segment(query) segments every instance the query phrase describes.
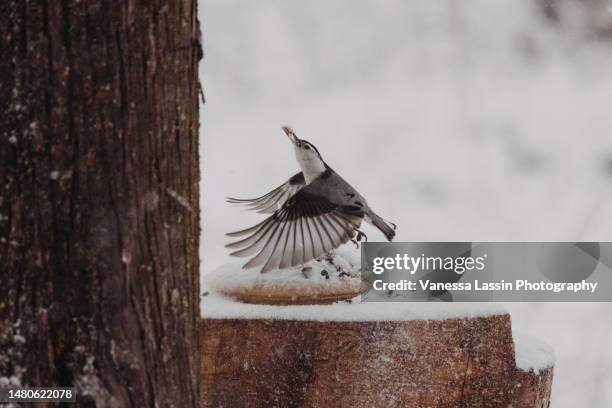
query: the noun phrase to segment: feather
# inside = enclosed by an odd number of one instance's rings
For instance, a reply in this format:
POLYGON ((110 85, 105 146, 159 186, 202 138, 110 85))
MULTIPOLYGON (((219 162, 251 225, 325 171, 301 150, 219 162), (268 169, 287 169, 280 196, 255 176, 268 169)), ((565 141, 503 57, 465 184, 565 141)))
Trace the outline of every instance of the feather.
MULTIPOLYGON (((231 253, 232 256, 253 256, 242 268, 252 268, 260 266, 262 274, 279 267, 281 269, 305 263, 326 253, 346 242, 354 236, 365 214, 355 206, 346 206, 335 204, 319 193, 316 180, 286 199, 283 205, 265 220, 255 226, 232 234, 231 236, 247 236, 241 240, 225 245, 230 248, 241 248, 231 253)), ((276 200, 279 196, 276 192, 257 205, 267 204, 269 200, 276 200)))
POLYGON ((253 199, 241 199, 228 197, 226 201, 232 204, 243 205, 249 207, 248 209, 256 211, 260 213, 273 213, 284 205, 284 203, 303 187, 307 184, 306 183, 302 171, 293 176, 287 181, 271 191, 264 195, 253 199))

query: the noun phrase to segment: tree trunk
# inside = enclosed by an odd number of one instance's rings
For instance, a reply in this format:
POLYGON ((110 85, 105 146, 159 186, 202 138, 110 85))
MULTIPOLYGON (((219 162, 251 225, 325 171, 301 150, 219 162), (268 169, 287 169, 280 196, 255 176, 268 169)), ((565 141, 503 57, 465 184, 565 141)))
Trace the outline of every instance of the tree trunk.
POLYGON ((0 378, 6 384, 34 386, 75 386, 80 406, 188 407, 198 405, 199 341, 198 212, 198 88, 197 65, 200 56, 195 0, 164 2, 85 0, 24 1, 4 0, 0 3, 0 274, 0 378))

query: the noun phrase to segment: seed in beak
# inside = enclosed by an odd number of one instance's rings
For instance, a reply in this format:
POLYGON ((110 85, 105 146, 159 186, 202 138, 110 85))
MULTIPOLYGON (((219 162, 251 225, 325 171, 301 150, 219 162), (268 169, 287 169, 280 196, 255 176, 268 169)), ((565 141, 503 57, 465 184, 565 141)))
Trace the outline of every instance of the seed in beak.
POLYGON ((283 126, 282 129, 291 141, 295 144, 296 144, 300 141, 299 140, 291 128, 287 126, 283 126))

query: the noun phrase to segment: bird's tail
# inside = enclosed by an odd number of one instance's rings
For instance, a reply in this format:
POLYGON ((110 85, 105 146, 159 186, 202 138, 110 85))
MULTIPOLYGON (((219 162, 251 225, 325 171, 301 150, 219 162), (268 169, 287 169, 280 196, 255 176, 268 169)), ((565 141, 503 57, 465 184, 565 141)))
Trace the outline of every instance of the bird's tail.
POLYGON ((388 241, 392 241, 395 235, 395 225, 390 225, 383 219, 375 213, 371 213, 370 216, 373 225, 376 227, 384 234, 388 241))

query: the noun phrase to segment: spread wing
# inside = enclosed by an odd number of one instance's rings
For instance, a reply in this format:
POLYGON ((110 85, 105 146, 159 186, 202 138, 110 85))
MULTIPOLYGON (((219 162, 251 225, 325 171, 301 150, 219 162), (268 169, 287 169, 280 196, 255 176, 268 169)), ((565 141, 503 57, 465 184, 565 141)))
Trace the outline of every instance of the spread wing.
POLYGON ((227 198, 227 202, 234 204, 247 205, 250 210, 254 210, 260 213, 274 213, 277 209, 281 208, 284 203, 306 184, 304 177, 302 172, 299 172, 284 183, 268 193, 260 197, 252 199, 245 199, 227 198))
POLYGON ((351 239, 361 224, 365 213, 360 207, 349 205, 338 205, 317 194, 311 183, 297 192, 283 206, 262 222, 248 229, 227 234, 233 237, 247 237, 225 246, 236 250, 229 255, 244 257, 253 256, 242 268, 246 269, 262 266, 261 272, 265 273, 276 268, 281 269, 303 264, 328 252, 351 239))

